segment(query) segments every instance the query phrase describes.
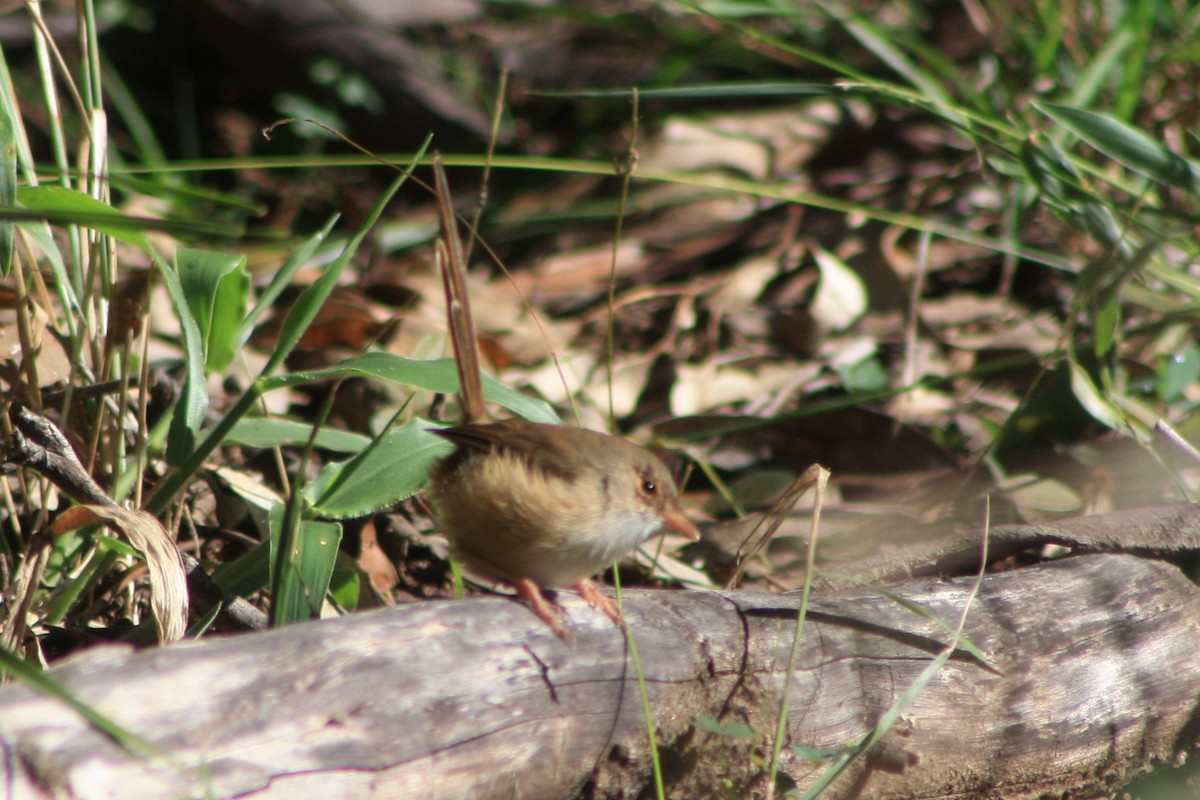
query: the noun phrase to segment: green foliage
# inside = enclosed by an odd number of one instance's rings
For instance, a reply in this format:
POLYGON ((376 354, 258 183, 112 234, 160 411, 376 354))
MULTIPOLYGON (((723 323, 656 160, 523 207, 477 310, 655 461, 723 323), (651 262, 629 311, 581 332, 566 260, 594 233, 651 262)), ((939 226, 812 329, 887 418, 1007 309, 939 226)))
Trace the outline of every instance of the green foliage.
POLYGON ((741 739, 754 739, 758 737, 750 727, 742 723, 736 722, 724 725, 710 716, 700 715, 693 719, 693 725, 699 729, 722 736, 741 739))
MULTIPOLYGON (((343 361, 328 368, 287 374, 263 381, 266 390, 321 380, 349 377, 364 377, 438 393, 453 394, 459 391, 459 382, 455 364, 452 359, 425 360, 412 359, 381 352, 370 352, 343 361)), ((484 399, 497 404, 530 421, 557 425, 561 420, 548 403, 508 388, 489 376, 484 375, 484 399)))
POLYGON ((246 311, 250 279, 246 266, 246 257, 180 248, 175 252, 175 267, 192 316, 195 320, 202 338, 205 370, 209 373, 223 372, 231 363, 240 344, 236 338, 246 311))
POLYGON ((306 445, 310 440, 315 447, 337 452, 352 453, 365 449, 372 441, 369 437, 349 431, 332 428, 321 428, 315 431, 312 424, 281 418, 250 417, 238 421, 229 432, 225 439, 227 443, 259 448, 306 445))
MULTIPOLYGON (((638 184, 716 199, 731 195, 819 212, 816 231, 831 217, 898 228, 931 240, 951 239, 1005 258, 1016 279, 1047 266, 1054 270, 1063 328, 1052 352, 1022 355, 1037 372, 1005 415, 976 417, 975 428, 932 429, 947 450, 976 447, 1002 461, 1024 446, 1104 428, 1144 438, 1154 418, 1195 409, 1200 358, 1195 339, 1200 171, 1186 109, 1156 109, 1150 89, 1193 74, 1200 12, 1186 4, 1125 3, 980 7, 991 40, 967 61, 935 44, 933 12, 916 4, 872 6, 737 1, 688 4, 689 14, 662 13, 662 47, 672 51, 637 95, 664 108, 832 99, 843 110, 866 108, 886 123, 919 116, 963 154, 963 163, 946 162, 947 207, 932 210, 913 197, 901 205, 778 177, 652 168, 637 171, 638 184), (1002 204, 979 223, 969 196, 979 190, 1002 204), (977 173, 971 181, 953 181, 953 171, 977 173)), ((193 242, 203 234, 240 234, 245 215, 264 206, 257 199, 190 186, 182 171, 107 175, 166 161, 152 129, 118 80, 102 98, 97 41, 77 74, 78 100, 53 95, 62 77, 46 73, 38 90, 54 113, 45 134, 53 155, 35 171, 6 69, 0 82, 0 273, 8 277, 24 246, 60 307, 48 329, 65 341, 73 387, 108 382, 135 385, 143 367, 140 354, 91 335, 104 329, 116 283, 128 273, 114 242, 149 260, 178 320, 184 383, 178 400, 157 424, 126 437, 127 416, 95 436, 113 444, 95 455, 99 477, 118 476, 115 486, 138 486, 148 464, 168 470, 144 506, 164 513, 225 446, 314 448, 341 453, 308 483, 301 468, 288 496, 273 501, 269 540, 217 568, 214 578, 235 595, 270 589, 275 623, 316 616, 327 596, 343 609, 356 607, 361 589, 357 570, 338 549, 342 521, 370 513, 417 492, 434 460, 449 448, 414 411, 375 437, 258 415, 264 394, 310 384, 360 378, 402 389, 406 397, 457 391, 454 363, 366 351, 324 368, 289 370, 287 363, 331 296, 386 223, 429 235, 420 216, 384 223, 384 210, 406 179, 401 174, 352 231, 340 232, 336 215, 310 236, 296 237, 263 288, 250 287, 250 240, 204 244, 230 253, 180 247, 164 259, 149 231, 168 231, 193 242), (298 290, 266 364, 214 423, 205 379, 226 374, 264 316, 294 287, 298 290), (98 112, 113 105, 128 131, 120 149, 98 139, 82 176, 66 146, 100 131, 98 112), (142 219, 121 200, 150 196, 169 209, 160 220, 142 219), (316 266, 320 277, 299 289, 299 271, 316 266)), ((692 422, 679 437, 699 441, 778 422, 780 417, 890 401, 906 391, 888 365, 888 342, 855 362, 831 364, 830 397, 769 417, 738 409, 692 422)), ((42 580, 33 582, 40 619, 58 623, 103 591, 105 573, 130 555, 128 546, 101 534, 69 534, 54 541, 42 580)), ((608 177, 614 168, 593 142, 612 138, 611 100, 632 97, 630 90, 605 86, 555 97, 600 121, 577 149, 586 159, 466 153, 446 159, 453 165, 608 177)), ((852 267, 833 263, 822 242, 817 260, 826 300, 844 304, 837 330, 853 335, 872 298, 852 267)), ((366 81, 330 62, 316 62, 312 74, 347 106, 372 110, 379 102, 366 81)), ((552 406, 485 378, 487 399, 529 420, 558 422, 552 406)), ((1019 370, 972 369, 913 379, 927 389, 1010 381, 1019 370)), ((613 204, 544 208, 536 223, 561 225, 613 214, 613 204)), ((542 11, 617 32, 637 23, 562 4, 542 11)), ((242 161, 244 166, 333 166, 350 160, 340 156, 242 161)), ((278 105, 314 118, 339 119, 307 98, 280 95, 278 105)), ((135 405, 126 397, 59 410, 103 416, 135 405)), ((695 725, 718 735, 744 737, 752 732, 702 716, 695 725)), ((858 747, 800 754, 845 763, 858 747)), ((1059 488, 1035 475, 1012 493, 1059 488)), ((656 201, 651 191, 633 199, 657 211, 681 200, 656 201)), ((21 531, 5 549, 19 553, 28 536, 21 531)), ((297 136, 327 136, 308 125, 297 136)), ((423 159, 424 146, 411 156, 410 170, 423 159)), ((920 322, 920 297, 908 311, 920 322)), ((32 397, 44 387, 21 387, 32 397)))
POLYGON ((308 484, 306 496, 315 514, 324 518, 341 519, 360 517, 391 505, 417 492, 425 483, 432 464, 453 449, 449 442, 429 432, 430 422, 418 419, 392 430, 375 440, 370 446, 348 461, 328 464, 314 482, 308 484))
MULTIPOLYGON (((17 192, 17 146, 12 117, 4 103, 0 102, 0 207, 14 206, 17 192)), ((0 276, 7 277, 11 271, 14 245, 14 234, 13 223, 0 219, 0 276)))
POLYGON ((277 626, 319 617, 328 590, 338 553, 342 532, 340 524, 315 520, 290 512, 291 508, 280 505, 271 511, 271 556, 268 562, 275 567, 271 577, 272 589, 271 622, 277 626))

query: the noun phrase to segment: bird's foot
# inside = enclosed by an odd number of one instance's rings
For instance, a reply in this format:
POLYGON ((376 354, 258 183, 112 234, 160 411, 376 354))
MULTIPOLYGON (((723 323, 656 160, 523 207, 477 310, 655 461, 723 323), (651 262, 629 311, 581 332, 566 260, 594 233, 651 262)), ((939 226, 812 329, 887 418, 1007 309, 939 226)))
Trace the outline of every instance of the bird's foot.
POLYGON ((541 619, 563 640, 569 640, 571 637, 565 621, 565 615, 561 607, 547 598, 538 584, 526 577, 512 583, 518 595, 530 605, 534 613, 541 619))
POLYGON ((574 588, 579 592, 581 597, 593 607, 605 614, 619 627, 624 626, 624 620, 619 607, 614 600, 602 592, 598 586, 590 579, 583 579, 574 588))

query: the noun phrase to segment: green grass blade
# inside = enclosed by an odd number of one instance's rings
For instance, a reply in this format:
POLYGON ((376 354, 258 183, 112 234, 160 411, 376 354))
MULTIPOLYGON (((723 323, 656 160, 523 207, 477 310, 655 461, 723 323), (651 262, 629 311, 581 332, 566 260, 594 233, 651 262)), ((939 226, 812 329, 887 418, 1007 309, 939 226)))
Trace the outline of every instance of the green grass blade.
MULTIPOLYGON (((389 353, 373 352, 339 362, 330 368, 288 374, 264 380, 263 390, 282 388, 302 383, 353 376, 371 378, 445 394, 453 394, 459 392, 459 382, 455 363, 452 359, 424 360, 411 359, 389 353)), ((530 421, 557 424, 561 421, 550 405, 544 401, 530 397, 507 387, 485 374, 484 379, 484 392, 486 400, 497 404, 530 421)))
POLYGON ((1195 195, 1200 194, 1200 163, 1175 153, 1131 126, 1107 115, 1061 105, 1037 102, 1033 104, 1036 109, 1073 132, 1093 147, 1127 166, 1131 169, 1152 179, 1183 190, 1195 195))
MULTIPOLYGON (((17 144, 15 127, 12 116, 4 103, 0 101, 0 206, 12 206, 15 202, 17 191, 17 144)), ((14 248, 14 223, 0 219, 0 276, 7 277, 11 271, 14 248)))
POLYGON ((838 3, 818 2, 819 6, 839 23, 867 49, 920 92, 935 103, 947 107, 955 105, 953 99, 936 78, 918 66, 894 45, 888 33, 860 15, 847 13, 838 3))
POLYGON ((9 674, 45 695, 56 699, 76 712, 90 725, 130 754, 141 757, 157 755, 159 751, 154 745, 132 733, 81 701, 51 676, 37 669, 7 649, 0 648, 0 671, 9 674))
POLYGON ((78 224, 109 236, 118 241, 145 250, 150 246, 144 231, 145 227, 139 221, 133 220, 111 206, 75 190, 54 186, 20 187, 17 193, 17 203, 25 209, 37 212, 46 212, 46 218, 53 222, 61 222, 65 224, 78 224))
POLYGON ((292 280, 298 270, 310 259, 327 237, 338 220, 338 215, 333 215, 318 232, 312 235, 293 251, 284 264, 274 275, 249 314, 244 318, 235 337, 238 346, 244 344, 249 338, 262 314, 271 309, 276 301, 292 280))
POLYGON ((147 242, 146 249, 162 277, 175 314, 181 325, 186 373, 182 394, 174 410, 168 431, 167 460, 170 466, 175 467, 187 462, 194 453, 196 439, 208 407, 208 399, 204 368, 203 342, 199 327, 191 311, 177 271, 151 248, 147 242))
POLYGON ((281 329, 274 354, 263 371, 263 375, 270 375, 282 364, 308 328, 335 287, 340 276, 363 241, 373 228, 394 195, 407 180, 428 147, 432 137, 427 137, 409 167, 398 176, 378 200, 362 224, 337 259, 333 261, 321 276, 303 292, 290 309, 281 329))
POLYGON ((219 565, 212 573, 213 580, 227 593, 231 595, 245 597, 264 588, 271 582, 271 541, 263 541, 236 559, 219 565))

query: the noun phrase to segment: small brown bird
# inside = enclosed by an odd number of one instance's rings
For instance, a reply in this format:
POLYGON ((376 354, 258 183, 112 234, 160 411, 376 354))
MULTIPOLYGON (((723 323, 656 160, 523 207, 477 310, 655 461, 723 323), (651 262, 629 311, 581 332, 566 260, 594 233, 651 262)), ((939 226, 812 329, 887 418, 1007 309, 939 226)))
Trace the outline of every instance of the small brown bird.
POLYGON ((441 158, 435 155, 434 170, 442 232, 436 255, 442 267, 450 332, 456 355, 464 425, 431 431, 453 443, 457 448, 432 469, 427 490, 441 531, 448 537, 455 557, 480 574, 509 584, 560 637, 567 637, 559 608, 543 596, 541 588, 575 587, 586 600, 621 625, 619 607, 589 579, 605 565, 668 527, 696 540, 700 533, 680 509, 675 483, 665 464, 644 448, 618 437, 575 428, 516 420, 488 422, 481 372, 465 279, 465 264, 441 158))
POLYGON ((441 530, 446 534, 457 557, 476 572, 510 584, 559 635, 565 635, 558 609, 542 595, 540 588, 574 587, 592 605, 620 624, 622 620, 616 605, 589 578, 615 559, 668 527, 694 540, 700 533, 680 508, 674 481, 665 464, 649 451, 624 439, 582 429, 512 420, 433 430, 456 445, 456 450, 434 468, 428 490, 441 530))

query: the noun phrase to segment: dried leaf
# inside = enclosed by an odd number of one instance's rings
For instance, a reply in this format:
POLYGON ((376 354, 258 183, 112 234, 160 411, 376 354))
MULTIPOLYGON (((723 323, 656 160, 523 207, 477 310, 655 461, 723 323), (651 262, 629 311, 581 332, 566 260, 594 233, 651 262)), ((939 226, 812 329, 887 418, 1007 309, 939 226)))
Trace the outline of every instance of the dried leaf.
POLYGON ((814 255, 821 274, 821 279, 810 310, 814 319, 826 329, 837 331, 845 330, 866 311, 868 299, 866 290, 858 274, 832 253, 823 249, 815 249, 814 255))
POLYGON ((150 605, 156 621, 160 642, 165 643, 179 639, 185 634, 188 615, 188 598, 185 573, 182 560, 174 542, 157 519, 146 511, 124 509, 118 506, 80 505, 71 508, 58 516, 49 530, 55 536, 90 525, 101 523, 124 535, 131 545, 141 553, 147 565, 151 587, 150 605))

